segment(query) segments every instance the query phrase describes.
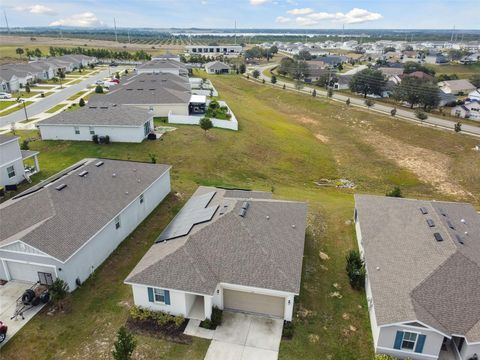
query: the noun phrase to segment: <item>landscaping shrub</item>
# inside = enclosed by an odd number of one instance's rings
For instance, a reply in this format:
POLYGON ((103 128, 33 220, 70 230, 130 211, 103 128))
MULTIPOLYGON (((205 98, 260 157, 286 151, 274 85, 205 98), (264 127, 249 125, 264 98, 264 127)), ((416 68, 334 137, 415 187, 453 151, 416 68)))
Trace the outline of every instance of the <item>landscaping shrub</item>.
POLYGON ((112 351, 112 355, 115 360, 130 360, 133 352, 135 349, 137 344, 132 334, 128 332, 126 328, 122 326, 117 333, 117 338, 114 344, 114 350, 112 351))
POLYGON ((92 136, 92 140, 95 144, 99 144, 99 139, 97 134, 96 134, 92 136))
POLYGON ((50 301, 55 305, 58 305, 60 309, 61 308, 63 307, 63 300, 67 297, 69 289, 69 287, 67 283, 63 280, 59 278, 57 278, 48 288, 50 297, 50 301))
POLYGON ((106 144, 110 144, 110 138, 107 134, 105 137, 104 143, 106 144))
POLYGON ((328 89, 327 94, 327 96, 331 98, 333 95, 333 90, 332 89, 328 89))
POLYGON ((399 360, 395 357, 390 355, 382 354, 376 354, 375 356, 375 360, 399 360))
POLYGON ((366 99, 365 101, 365 105, 370 108, 371 107, 374 105, 374 101, 371 99, 366 99))
POLYGON ((457 122, 454 126, 454 131, 457 132, 457 133, 461 131, 462 124, 459 122, 457 122))
POLYGON ((21 146, 21 150, 29 150, 29 142, 26 138, 24 141, 23 139, 21 146))
POLYGON ((176 328, 179 328, 183 323, 185 319, 181 316, 176 316, 166 313, 158 311, 153 311, 137 306, 133 306, 130 310, 130 316, 132 319, 141 321, 152 320, 156 321, 158 325, 162 326, 170 324, 174 324, 176 328))
POLYGON ((212 308, 212 312, 211 317, 212 318, 203 320, 200 324, 200 327, 212 330, 216 330, 217 326, 221 325, 223 316, 223 311, 218 308, 216 306, 212 308))
POLYGON ((104 91, 102 86, 101 85, 97 85, 95 89, 95 93, 100 94, 102 94, 104 91))
POLYGON ((425 120, 429 117, 428 116, 423 110, 419 109, 418 108, 415 112, 416 117, 421 120, 425 120))
POLYGON ((346 103, 347 106, 349 106, 351 102, 350 98, 347 98, 346 103))
POLYGON ((284 321, 283 327, 283 331, 282 336, 284 338, 290 339, 293 337, 294 329, 294 323, 290 321, 284 321))
POLYGON ((83 98, 82 97, 79 101, 79 106, 81 107, 85 106, 85 102, 83 98))
POLYGON ((351 250, 346 257, 346 269, 349 279, 350 284, 353 289, 363 289, 365 285, 365 270, 364 263, 360 256, 359 252, 355 250, 351 250))
POLYGON ((392 190, 387 192, 386 195, 388 197, 395 197, 402 198, 403 196, 400 187, 396 186, 392 189, 392 190))
POLYGON ((394 107, 390 112, 391 116, 395 116, 397 111, 396 107, 395 109, 394 107))

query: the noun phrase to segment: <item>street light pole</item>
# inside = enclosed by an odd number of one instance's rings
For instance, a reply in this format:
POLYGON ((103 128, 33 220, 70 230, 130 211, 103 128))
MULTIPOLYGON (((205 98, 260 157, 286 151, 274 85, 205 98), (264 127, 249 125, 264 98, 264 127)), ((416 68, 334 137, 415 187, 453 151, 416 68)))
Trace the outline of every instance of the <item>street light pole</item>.
POLYGON ((28 117, 26 107, 25 100, 22 101, 23 105, 26 119, 26 122, 28 122, 28 117))

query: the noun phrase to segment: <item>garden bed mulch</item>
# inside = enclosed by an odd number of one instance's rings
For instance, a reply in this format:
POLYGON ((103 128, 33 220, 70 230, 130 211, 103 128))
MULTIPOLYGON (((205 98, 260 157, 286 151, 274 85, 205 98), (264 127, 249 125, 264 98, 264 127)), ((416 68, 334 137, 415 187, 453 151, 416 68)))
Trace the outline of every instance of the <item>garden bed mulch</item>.
POLYGON ((159 325, 157 321, 151 319, 143 320, 136 320, 130 317, 126 321, 126 326, 131 332, 139 334, 163 339, 169 341, 182 344, 192 344, 192 337, 187 335, 183 334, 188 322, 188 319, 185 320, 180 327, 176 327, 175 323, 168 323, 163 325, 159 325))

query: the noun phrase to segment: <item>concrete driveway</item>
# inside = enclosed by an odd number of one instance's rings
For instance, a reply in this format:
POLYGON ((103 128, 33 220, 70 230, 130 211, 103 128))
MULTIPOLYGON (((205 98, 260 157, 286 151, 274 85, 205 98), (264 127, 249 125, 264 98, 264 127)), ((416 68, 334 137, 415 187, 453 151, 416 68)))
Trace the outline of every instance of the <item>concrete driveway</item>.
POLYGON ((278 352, 282 334, 283 324, 283 320, 270 318, 235 312, 224 311, 222 325, 215 330, 212 341, 206 355, 205 360, 276 360, 278 357, 278 352))
POLYGON ((8 326, 7 336, 4 342, 0 344, 0 348, 12 338, 16 332, 18 332, 33 316, 41 310, 44 304, 41 304, 28 310, 24 314, 24 321, 19 315, 16 319, 10 320, 16 308, 16 301, 23 293, 23 292, 34 284, 17 281, 11 281, 0 287, 0 320, 8 326))

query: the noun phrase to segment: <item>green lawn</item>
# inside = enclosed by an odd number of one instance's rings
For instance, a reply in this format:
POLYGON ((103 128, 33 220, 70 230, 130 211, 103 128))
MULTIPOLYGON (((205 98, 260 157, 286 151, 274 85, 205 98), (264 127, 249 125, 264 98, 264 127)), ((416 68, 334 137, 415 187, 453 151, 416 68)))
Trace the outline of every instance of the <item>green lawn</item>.
POLYGON ((12 101, 8 100, 9 101, 5 100, 1 100, 3 101, 0 101, 0 110, 2 110, 10 106, 11 106, 17 102, 13 100, 12 101))
MULTIPOLYGON (((24 105, 22 104, 18 104, 18 105, 14 107, 9 109, 2 112, 0 112, 0 116, 5 116, 16 111, 20 110, 24 108, 24 105)), ((25 104, 25 108, 26 107, 34 102, 31 101, 27 101, 23 104, 25 104)))
MULTIPOLYGON (((30 149, 40 151, 39 160, 43 171, 33 177, 34 184, 85 157, 97 157, 149 161, 149 154, 155 154, 160 162, 172 165, 172 194, 121 245, 82 287, 73 293, 65 313, 49 316, 43 311, 27 324, 1 351, 7 359, 25 359, 34 353, 36 359, 109 359, 116 330, 125 322, 128 307, 133 302, 130 288, 123 284, 123 280, 199 184, 228 186, 273 191, 274 197, 307 201, 309 206, 309 224, 306 238, 301 290, 295 318, 295 333, 292 340, 281 342, 279 359, 309 359, 372 360, 373 352, 365 294, 351 290, 345 271, 345 254, 356 247, 354 227, 352 223, 354 192, 383 194, 397 184, 406 196, 452 200, 463 199, 480 206, 480 157, 471 149, 479 141, 462 135, 420 126, 339 104, 253 83, 234 75, 212 77, 215 86, 236 115, 240 125, 239 132, 217 129, 211 129, 206 137, 198 126, 177 126, 178 130, 164 134, 161 141, 147 141, 140 144, 124 144, 96 145, 90 142, 34 141, 30 143, 30 149), (396 144, 397 148, 422 149, 424 159, 417 157, 425 166, 409 167, 408 163, 397 163, 395 159, 412 159, 411 154, 399 152, 390 157, 379 144, 384 143, 388 149, 396 144), (432 162, 445 172, 445 182, 469 192, 461 196, 451 193, 444 183, 436 184, 422 172, 432 162), (321 187, 314 183, 323 178, 334 179, 345 178, 356 182, 356 190, 321 187), (320 260, 320 251, 329 255, 329 260, 320 260), (341 298, 331 297, 334 291, 340 292, 341 298)), ((203 359, 209 342, 195 338, 192 345, 179 345, 159 339, 140 336, 135 359, 203 359)), ((16 132, 23 137, 35 136, 35 132, 16 132)))
POLYGON ((74 100, 80 97, 88 91, 86 90, 78 92, 77 93, 69 97, 68 100, 74 100))
POLYGON ((66 106, 66 104, 65 103, 61 103, 59 104, 58 104, 46 111, 46 113, 54 113, 59 110, 66 106))

